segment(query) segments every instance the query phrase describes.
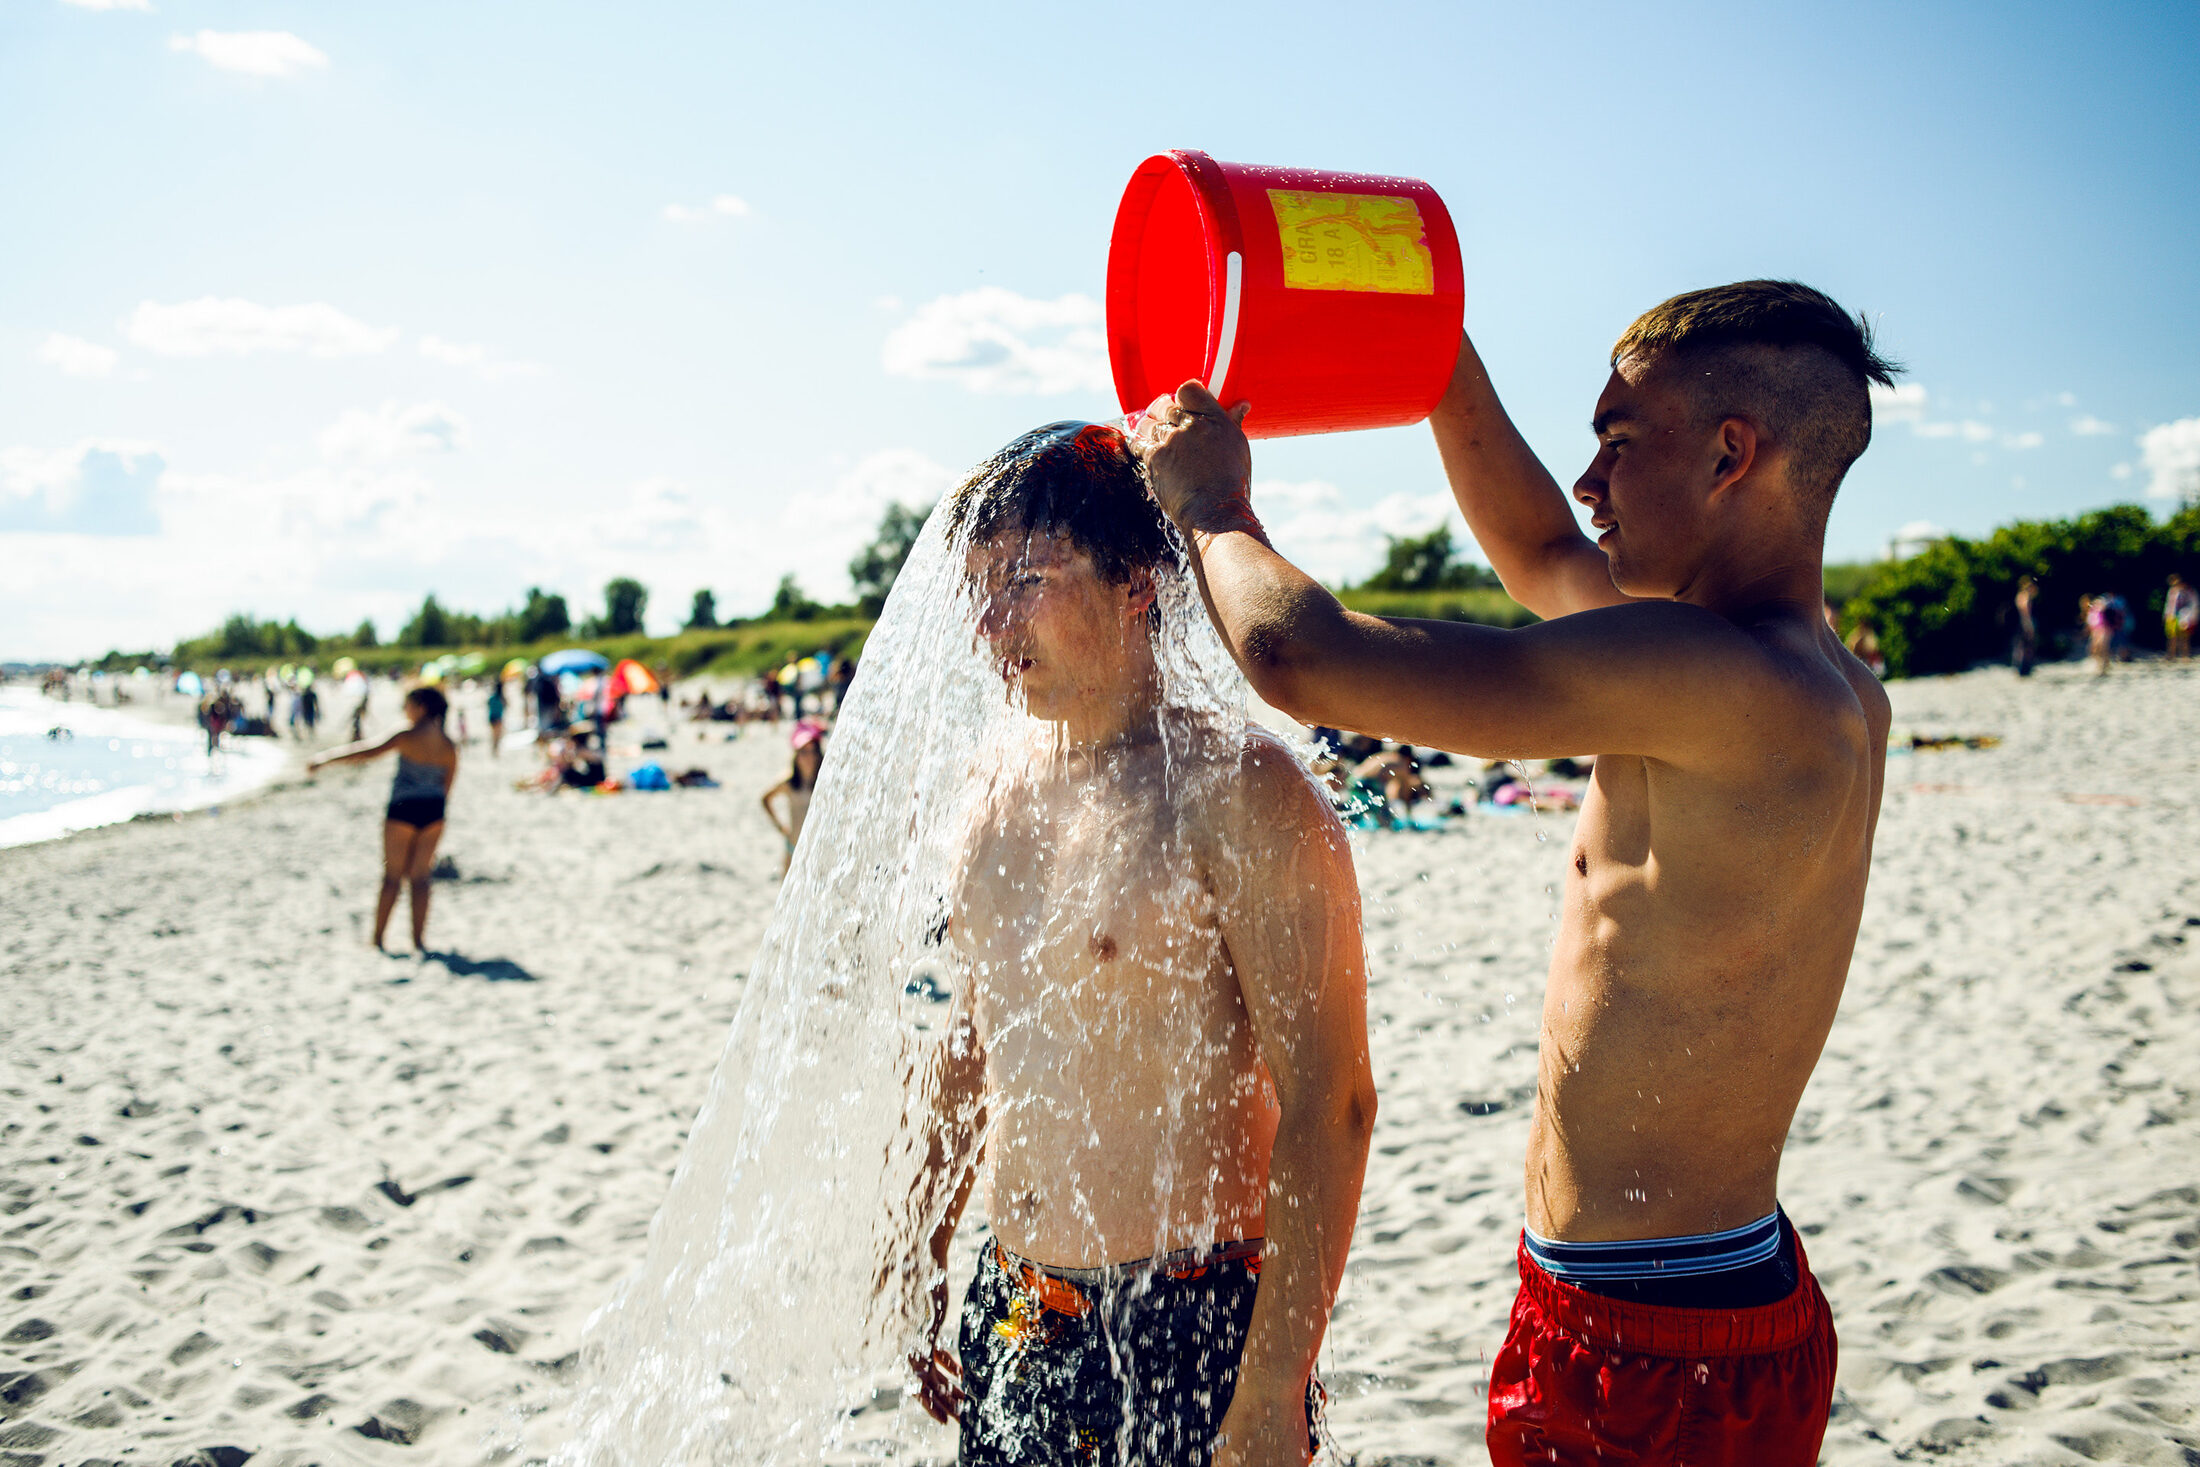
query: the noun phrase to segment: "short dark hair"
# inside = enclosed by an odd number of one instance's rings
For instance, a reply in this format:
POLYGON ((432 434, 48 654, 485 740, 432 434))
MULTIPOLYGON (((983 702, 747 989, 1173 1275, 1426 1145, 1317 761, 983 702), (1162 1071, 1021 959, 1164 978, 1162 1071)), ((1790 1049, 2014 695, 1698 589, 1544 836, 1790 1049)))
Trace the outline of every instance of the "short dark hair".
POLYGON ((1141 570, 1152 570, 1174 559, 1175 551, 1167 522, 1146 488, 1142 467, 1118 428, 1066 420, 1024 433, 980 464, 948 498, 948 529, 976 544, 1009 532, 1061 536, 1089 556, 1101 578, 1120 585, 1141 570))
POLYGON ((1871 433, 1870 383, 1889 386, 1903 367, 1876 351, 1869 321, 1847 311, 1822 292, 1795 281, 1754 280, 1679 294, 1638 317, 1612 348, 1611 364, 1630 358, 1683 370, 1679 379, 1696 404, 1698 421, 1704 423, 1743 414, 1757 420, 1789 454, 1791 477, 1822 514, 1830 505, 1846 471, 1869 444, 1871 433))
POLYGON ((412 689, 407 693, 405 701, 408 705, 417 704, 432 718, 439 723, 445 719, 449 702, 440 690, 431 686, 423 686, 412 689))

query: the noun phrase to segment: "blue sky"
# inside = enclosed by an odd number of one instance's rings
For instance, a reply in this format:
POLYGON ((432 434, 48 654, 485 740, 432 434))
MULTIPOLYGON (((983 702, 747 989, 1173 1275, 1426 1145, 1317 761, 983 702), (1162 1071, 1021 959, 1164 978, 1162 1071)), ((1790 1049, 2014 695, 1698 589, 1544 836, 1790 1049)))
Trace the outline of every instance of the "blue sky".
MULTIPOLYGON (((988 450, 1037 421, 1113 414, 1096 328, 1109 225, 1122 184, 1143 155, 1181 145, 1237 160, 1414 174, 1436 185, 1462 227, 1471 329, 1517 418, 1564 482, 1580 470, 1609 343, 1636 313, 1675 291, 1755 274, 1801 277, 1870 314, 1911 374, 1835 508, 1829 553, 1859 559, 1918 521, 1960 531, 2170 492, 2200 466, 2199 12, 2191 6, 1290 6, 771 6, 7 0, 0 27, 0 657, 61 656, 168 643, 240 609, 337 629, 371 615, 387 633, 423 592, 487 611, 542 583, 590 606, 609 575, 644 579, 661 628, 705 585, 728 611, 755 612, 786 570, 827 598, 888 498, 927 499, 988 450)), ((1442 477, 1424 428, 1257 444, 1258 497, 1286 547, 1329 578, 1367 570, 1386 532, 1425 529, 1443 512, 1442 477)))

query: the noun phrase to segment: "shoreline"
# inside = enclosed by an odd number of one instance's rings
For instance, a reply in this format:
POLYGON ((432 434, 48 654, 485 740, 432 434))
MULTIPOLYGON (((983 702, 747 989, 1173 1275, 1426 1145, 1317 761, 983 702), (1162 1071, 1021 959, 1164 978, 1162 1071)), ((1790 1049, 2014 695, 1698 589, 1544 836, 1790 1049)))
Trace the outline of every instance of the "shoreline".
MULTIPOLYGON (((289 740, 257 738, 227 742, 218 756, 195 752, 177 756, 204 766, 163 780, 148 765, 136 770, 147 777, 22 813, 0 817, 0 849, 45 843, 101 827, 166 816, 179 816, 255 797, 302 767, 303 746, 289 740)), ((0 687, 0 733, 16 722, 24 726, 16 737, 36 737, 29 730, 38 723, 71 729, 72 739, 107 740, 111 750, 123 742, 198 747, 204 740, 191 710, 170 707, 171 702, 188 702, 180 695, 119 707, 53 699, 32 688, 0 687)))

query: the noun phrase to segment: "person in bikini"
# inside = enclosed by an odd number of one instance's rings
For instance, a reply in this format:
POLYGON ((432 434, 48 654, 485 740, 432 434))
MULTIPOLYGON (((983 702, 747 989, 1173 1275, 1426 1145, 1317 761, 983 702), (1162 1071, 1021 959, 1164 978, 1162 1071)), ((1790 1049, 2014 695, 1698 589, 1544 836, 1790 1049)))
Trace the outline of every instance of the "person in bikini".
POLYGON ((306 764, 309 775, 327 764, 364 762, 394 751, 399 756, 383 830, 384 868, 373 931, 374 947, 383 949, 385 932, 402 887, 409 888, 411 933, 414 948, 423 953, 436 848, 444 829, 447 795, 456 774, 459 748, 443 729, 449 704, 439 689, 423 686, 408 693, 404 707, 411 726, 381 741, 356 743, 315 756, 306 764))
POLYGON ((798 720, 791 736, 792 760, 789 774, 761 794, 762 809, 784 840, 782 878, 786 877, 806 819, 824 756, 827 728, 817 719, 805 718, 798 720), (787 810, 784 818, 775 807, 775 800, 783 800, 787 810))
POLYGON ((997 746, 985 752, 955 885, 948 941, 957 971, 953 1035, 925 1086, 932 1099, 931 1211, 932 1343, 911 1360, 920 1400, 941 1421, 960 1416, 962 1467, 1092 1462, 1117 1467, 1305 1463, 1314 1449, 1314 1366, 1350 1244, 1375 1108, 1366 1033, 1362 928, 1349 846, 1328 802, 1283 744, 1248 726, 1217 727, 1165 702, 1153 643, 1158 582, 1178 572, 1176 553, 1124 437, 1109 427, 1064 423, 1022 437, 984 465, 943 506, 966 558, 981 647, 997 667, 1010 708, 997 746), (957 1352, 944 1349, 947 1249, 981 1161, 989 1179, 991 1233, 961 1313, 957 1352))
POLYGON ((1837 1346, 1829 1311, 1776 1194, 1786 1129, 1834 1019, 1858 930, 1883 782, 1889 704, 1883 689, 1824 624, 1823 531, 1837 485, 1870 439, 1869 383, 1892 380, 1864 325, 1821 293, 1790 282, 1753 281, 1677 296, 1640 317, 1619 340, 1592 422, 1597 450, 1573 488, 1599 538, 1583 537, 1564 495, 1507 417, 1469 341, 1431 424, 1456 500, 1510 594, 1546 620, 1518 631, 1357 615, 1273 551, 1250 507, 1243 416, 1189 383, 1140 432, 1154 493, 1188 538, 1212 618, 1262 697, 1295 717, 1487 758, 1597 755, 1569 861, 1541 1028, 1539 1092, 1529 1140, 1520 1290, 1490 1384, 1487 1441, 1496 1463, 1813 1464, 1829 1411, 1837 1346))

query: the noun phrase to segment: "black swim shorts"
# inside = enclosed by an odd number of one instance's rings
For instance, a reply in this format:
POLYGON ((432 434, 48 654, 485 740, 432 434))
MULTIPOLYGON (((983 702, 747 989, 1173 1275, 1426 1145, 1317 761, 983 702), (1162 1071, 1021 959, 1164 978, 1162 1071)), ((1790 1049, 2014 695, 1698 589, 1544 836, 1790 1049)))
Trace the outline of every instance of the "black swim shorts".
POLYGON ((421 828, 443 821, 445 817, 445 796, 416 796, 393 800, 386 809, 386 820, 421 828))
MULTIPOLYGON (((962 1312, 959 1341, 963 1368, 960 1467, 1052 1467, 1056 1464, 1097 1464, 1101 1467, 1208 1467, 1217 1431, 1231 1401, 1258 1284, 1260 1242, 1251 1240, 1102 1269, 1043 1269, 991 1245, 985 1248, 962 1312)), ((1322 1391, 1308 1382, 1309 1449, 1316 1448, 1322 1391)))

